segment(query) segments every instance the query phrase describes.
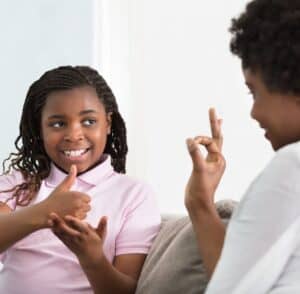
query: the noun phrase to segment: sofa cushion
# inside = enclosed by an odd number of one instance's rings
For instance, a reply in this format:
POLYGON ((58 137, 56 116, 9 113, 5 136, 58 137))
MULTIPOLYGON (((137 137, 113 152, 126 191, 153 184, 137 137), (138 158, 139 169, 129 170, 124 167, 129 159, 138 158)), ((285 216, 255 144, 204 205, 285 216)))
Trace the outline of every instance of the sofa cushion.
MULTIPOLYGON (((138 284, 136 294, 191 294, 195 293, 199 294, 204 292, 208 281, 206 275, 197 245, 196 238, 190 220, 188 216, 181 216, 164 220, 162 227, 153 244, 145 262, 138 284)), ((235 202, 226 200, 217 203, 218 212, 225 222, 230 216, 235 205, 235 202)))

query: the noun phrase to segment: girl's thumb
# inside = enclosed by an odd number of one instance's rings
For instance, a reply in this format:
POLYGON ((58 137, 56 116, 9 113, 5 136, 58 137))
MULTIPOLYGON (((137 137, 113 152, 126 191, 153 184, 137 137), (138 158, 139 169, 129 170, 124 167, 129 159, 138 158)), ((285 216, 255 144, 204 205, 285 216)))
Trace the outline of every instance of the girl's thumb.
POLYGON ((70 189, 74 183, 77 175, 77 169, 76 165, 71 165, 69 172, 69 173, 62 182, 61 182, 57 188, 57 189, 62 190, 70 190, 70 189))

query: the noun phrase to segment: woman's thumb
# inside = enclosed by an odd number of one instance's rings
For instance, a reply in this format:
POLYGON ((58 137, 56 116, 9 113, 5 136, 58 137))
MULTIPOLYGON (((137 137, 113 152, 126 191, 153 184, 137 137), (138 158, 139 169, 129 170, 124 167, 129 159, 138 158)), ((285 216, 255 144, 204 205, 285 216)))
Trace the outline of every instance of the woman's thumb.
POLYGON ((188 138, 186 141, 187 148, 191 157, 194 166, 196 166, 201 165, 203 161, 203 157, 199 148, 198 142, 197 144, 194 139, 188 138))

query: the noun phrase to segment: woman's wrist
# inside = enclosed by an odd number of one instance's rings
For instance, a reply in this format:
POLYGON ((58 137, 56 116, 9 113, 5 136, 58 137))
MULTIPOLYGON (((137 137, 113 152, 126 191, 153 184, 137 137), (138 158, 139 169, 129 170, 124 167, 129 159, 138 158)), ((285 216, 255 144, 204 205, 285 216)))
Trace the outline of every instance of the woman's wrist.
POLYGON ((213 201, 205 201, 207 202, 199 201, 189 201, 185 203, 187 210, 189 214, 192 219, 206 217, 210 215, 215 216, 217 213, 215 205, 213 201))

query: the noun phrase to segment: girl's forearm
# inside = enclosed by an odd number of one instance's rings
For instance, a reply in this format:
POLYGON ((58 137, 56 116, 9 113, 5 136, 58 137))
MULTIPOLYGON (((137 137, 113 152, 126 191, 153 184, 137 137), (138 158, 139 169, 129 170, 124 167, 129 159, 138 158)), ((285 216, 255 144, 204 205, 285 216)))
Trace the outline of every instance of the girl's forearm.
POLYGON ((92 287, 95 294, 131 294, 135 293, 135 290, 137 285, 137 281, 129 276, 124 274, 119 271, 104 257, 100 264, 90 266, 81 264, 82 267, 92 287))
POLYGON ((225 226, 218 214, 214 206, 212 206, 211 209, 193 208, 188 210, 193 226, 196 236, 199 250, 205 267, 207 271, 208 277, 210 278, 215 268, 221 254, 222 249, 225 236, 225 226))
POLYGON ((42 228, 46 226, 46 216, 43 212, 41 205, 37 204, 23 209, 18 211, 6 213, 0 213, 0 254, 18 241, 23 238, 37 230, 42 228))

